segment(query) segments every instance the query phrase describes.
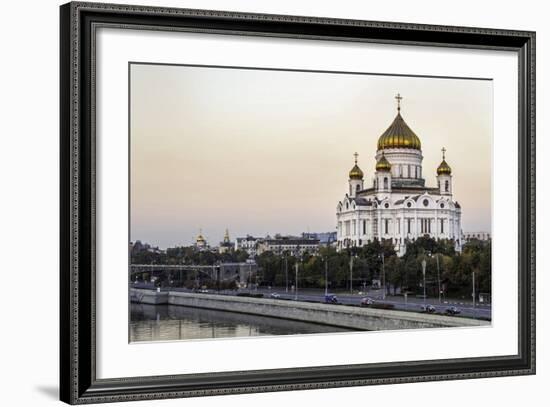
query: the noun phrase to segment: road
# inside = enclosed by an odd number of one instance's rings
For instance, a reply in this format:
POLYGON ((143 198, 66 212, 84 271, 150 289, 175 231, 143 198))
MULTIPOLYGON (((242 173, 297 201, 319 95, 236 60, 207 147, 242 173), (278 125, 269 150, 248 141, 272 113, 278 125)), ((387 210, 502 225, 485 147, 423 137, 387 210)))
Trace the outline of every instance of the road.
MULTIPOLYGON (((367 297, 372 298, 376 303, 389 304, 393 305, 395 310, 402 310, 412 312, 422 312, 422 307, 429 304, 435 307, 436 313, 445 313, 446 309, 451 306, 455 306, 461 311, 459 316, 488 319, 491 320, 491 306, 486 304, 477 304, 474 308, 471 302, 457 299, 449 299, 440 303, 438 298, 425 298, 409 297, 406 302, 403 296, 387 296, 384 300, 382 290, 370 290, 362 294, 357 293, 352 294, 339 292, 334 293, 337 297, 339 305, 359 305, 362 298, 367 297)), ((263 294, 265 298, 272 298, 273 293, 278 294, 280 300, 296 300, 296 295, 290 289, 287 293, 285 287, 279 287, 268 289, 267 288, 232 290, 225 290, 218 292, 214 290, 209 290, 209 292, 223 295, 236 295, 239 293, 263 294)), ((302 290, 298 289, 297 301, 321 302, 325 302, 324 290, 314 289, 306 289, 302 290)), ((154 285, 149 283, 138 283, 131 286, 137 288, 155 289, 154 285)), ((169 287, 162 290, 169 289, 175 291, 188 292, 192 292, 192 290, 180 287, 169 287)))

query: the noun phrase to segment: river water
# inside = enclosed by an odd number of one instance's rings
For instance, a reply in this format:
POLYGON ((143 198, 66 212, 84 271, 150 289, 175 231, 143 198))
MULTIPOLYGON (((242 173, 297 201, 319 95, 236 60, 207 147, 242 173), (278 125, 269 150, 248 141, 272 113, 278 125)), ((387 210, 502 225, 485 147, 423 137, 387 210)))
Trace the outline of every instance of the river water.
POLYGON ((131 303, 130 342, 166 340, 164 341, 217 338, 240 337, 275 335, 306 334, 321 333, 341 332, 350 331, 342 328, 288 320, 244 314, 223 311, 167 305, 156 305, 137 304, 131 303))

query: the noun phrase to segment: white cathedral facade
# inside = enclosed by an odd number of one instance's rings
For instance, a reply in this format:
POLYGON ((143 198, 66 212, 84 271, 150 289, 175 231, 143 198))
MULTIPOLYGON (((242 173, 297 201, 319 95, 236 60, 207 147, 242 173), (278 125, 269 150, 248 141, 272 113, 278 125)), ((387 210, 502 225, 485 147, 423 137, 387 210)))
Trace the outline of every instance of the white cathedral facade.
POLYGON ((378 139, 374 177, 371 186, 364 183, 364 174, 357 164, 357 153, 355 153, 355 164, 349 173, 349 189, 343 200, 337 204, 337 246, 339 250, 355 247, 360 247, 375 239, 381 240, 391 240, 399 256, 406 252, 406 243, 422 236, 427 236, 437 239, 448 239, 454 241, 456 251, 461 251, 461 208, 458 202, 453 199, 453 189, 451 168, 445 160, 445 148, 442 149, 443 159, 436 171, 437 187, 427 187, 423 178, 421 141, 402 118, 400 102, 402 98, 398 93, 397 98, 397 115, 391 125, 378 139))

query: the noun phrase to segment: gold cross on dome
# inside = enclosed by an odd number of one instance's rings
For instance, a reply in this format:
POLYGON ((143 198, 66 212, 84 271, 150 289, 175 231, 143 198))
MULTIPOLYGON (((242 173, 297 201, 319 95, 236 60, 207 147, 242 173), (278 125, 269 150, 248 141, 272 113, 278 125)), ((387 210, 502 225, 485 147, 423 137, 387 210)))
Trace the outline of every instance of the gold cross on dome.
POLYGON ((444 146, 441 150, 442 151, 443 159, 444 161, 445 157, 445 154, 446 150, 444 146))
POLYGON ((400 110, 400 103, 403 98, 400 94, 399 92, 395 97, 395 98, 397 101, 397 108, 399 112, 400 110))
POLYGON ((357 164, 358 158, 358 154, 356 151, 354 154, 355 162, 355 164, 357 164))

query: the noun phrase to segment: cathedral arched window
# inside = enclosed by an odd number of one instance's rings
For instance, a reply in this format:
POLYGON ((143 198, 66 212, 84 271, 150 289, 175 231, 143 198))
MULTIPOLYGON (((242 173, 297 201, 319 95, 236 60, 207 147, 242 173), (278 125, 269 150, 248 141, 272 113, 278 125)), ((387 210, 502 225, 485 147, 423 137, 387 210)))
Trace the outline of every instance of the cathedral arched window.
POLYGON ((356 186, 356 191, 359 192, 360 190, 360 186, 358 183, 356 186))
POLYGON ((388 178, 386 177, 384 177, 384 189, 387 190, 388 188, 388 178))
POLYGON ((445 182, 445 192, 449 192, 449 182, 447 179, 445 182))

